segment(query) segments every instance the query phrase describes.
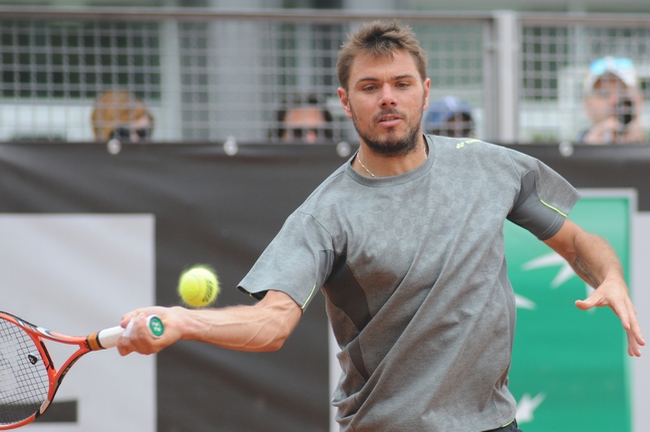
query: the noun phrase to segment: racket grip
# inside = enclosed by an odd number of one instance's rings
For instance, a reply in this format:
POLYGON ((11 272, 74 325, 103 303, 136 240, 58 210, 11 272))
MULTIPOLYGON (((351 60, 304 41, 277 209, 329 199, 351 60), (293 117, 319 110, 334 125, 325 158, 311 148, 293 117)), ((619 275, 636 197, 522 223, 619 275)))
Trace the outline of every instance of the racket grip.
MULTIPOLYGON (((134 322, 134 320, 130 320, 126 328, 118 326, 102 330, 97 333, 97 341, 102 348, 106 349, 115 347, 120 336, 130 337, 134 322)), ((164 325, 161 319, 156 315, 151 315, 146 318, 146 325, 152 337, 159 338, 164 334, 164 325)))

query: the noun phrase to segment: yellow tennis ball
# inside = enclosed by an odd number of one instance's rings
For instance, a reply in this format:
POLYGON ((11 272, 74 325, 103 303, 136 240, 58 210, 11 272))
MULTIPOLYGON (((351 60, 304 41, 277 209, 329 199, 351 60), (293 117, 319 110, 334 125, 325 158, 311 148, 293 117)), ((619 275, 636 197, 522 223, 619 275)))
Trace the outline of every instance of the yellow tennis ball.
POLYGON ((179 294, 184 303, 189 306, 197 308, 207 306, 215 300, 220 291, 219 282, 215 273, 212 269, 206 266, 195 266, 182 273, 179 280, 178 289, 179 294))

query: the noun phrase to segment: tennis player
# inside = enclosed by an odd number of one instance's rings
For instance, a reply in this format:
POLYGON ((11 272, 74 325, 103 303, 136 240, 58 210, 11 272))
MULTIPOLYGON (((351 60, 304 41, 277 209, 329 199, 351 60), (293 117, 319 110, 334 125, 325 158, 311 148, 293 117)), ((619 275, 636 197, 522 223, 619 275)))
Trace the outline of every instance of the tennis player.
POLYGON ((253 351, 277 350, 285 342, 319 288, 325 293, 328 314, 341 351, 339 357, 343 375, 333 397, 341 432, 407 431, 448 432, 519 431, 515 421, 516 402, 507 388, 515 323, 515 301, 505 264, 503 223, 507 219, 527 229, 564 257, 584 280, 597 289, 588 299, 575 302, 580 309, 609 305, 619 317, 627 333, 629 356, 640 356, 643 339, 618 258, 605 240, 584 231, 566 217, 580 195, 569 183, 540 161, 512 150, 477 140, 423 135, 420 122, 428 104, 430 83, 426 73, 426 56, 410 29, 393 23, 376 22, 363 26, 341 49, 338 60, 339 96, 345 113, 353 122, 360 137, 360 151, 328 178, 295 211, 238 287, 260 300, 256 305, 204 310, 146 308, 126 314, 123 324, 134 315, 137 320, 132 338, 120 340, 120 353, 155 353, 180 339, 200 341, 228 348, 253 351), (166 333, 157 342, 145 334, 144 317, 155 312, 165 321, 166 333))

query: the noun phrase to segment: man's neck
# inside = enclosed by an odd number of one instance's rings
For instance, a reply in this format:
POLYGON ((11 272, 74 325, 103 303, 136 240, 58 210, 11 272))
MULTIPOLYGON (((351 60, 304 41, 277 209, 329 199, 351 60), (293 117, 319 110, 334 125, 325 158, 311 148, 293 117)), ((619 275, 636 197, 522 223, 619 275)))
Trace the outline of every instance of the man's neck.
POLYGON ((391 156, 382 155, 374 152, 362 139, 359 150, 351 166, 360 174, 367 177, 376 178, 392 176, 403 174, 417 168, 427 160, 429 150, 424 135, 420 134, 418 142, 414 149, 405 155, 391 156))

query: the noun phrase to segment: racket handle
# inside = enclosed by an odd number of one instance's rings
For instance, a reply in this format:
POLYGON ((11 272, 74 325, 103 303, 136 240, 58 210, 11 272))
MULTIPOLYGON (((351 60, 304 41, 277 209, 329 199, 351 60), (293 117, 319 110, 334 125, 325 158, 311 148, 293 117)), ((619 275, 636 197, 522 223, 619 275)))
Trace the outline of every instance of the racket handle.
MULTIPOLYGON (((120 336, 129 337, 133 328, 134 320, 130 320, 126 328, 118 326, 102 330, 97 333, 97 341, 102 348, 106 349, 115 347, 120 336)), ((156 315, 151 315, 146 318, 146 325, 152 337, 159 338, 164 334, 164 325, 161 319, 156 315)))

